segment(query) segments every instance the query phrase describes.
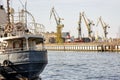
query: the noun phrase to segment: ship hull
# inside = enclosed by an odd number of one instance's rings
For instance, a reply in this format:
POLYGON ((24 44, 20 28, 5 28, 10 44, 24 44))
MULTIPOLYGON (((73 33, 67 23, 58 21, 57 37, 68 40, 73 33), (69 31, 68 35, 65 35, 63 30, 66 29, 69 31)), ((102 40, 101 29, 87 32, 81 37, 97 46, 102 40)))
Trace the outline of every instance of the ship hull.
POLYGON ((29 80, 34 80, 34 79, 39 77, 40 74, 44 69, 46 65, 48 60, 47 59, 47 51, 26 51, 22 52, 12 53, 1 55, 0 56, 1 59, 2 57, 2 60, 0 59, 1 65, 0 69, 0 73, 4 78, 8 80, 8 79, 11 80, 9 79, 19 80, 21 78, 27 78, 29 80))

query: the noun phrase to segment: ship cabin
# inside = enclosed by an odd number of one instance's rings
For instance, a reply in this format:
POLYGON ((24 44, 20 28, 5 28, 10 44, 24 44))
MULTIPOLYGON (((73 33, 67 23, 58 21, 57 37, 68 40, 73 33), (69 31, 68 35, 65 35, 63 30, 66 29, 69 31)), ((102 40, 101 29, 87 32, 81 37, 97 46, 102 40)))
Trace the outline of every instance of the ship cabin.
POLYGON ((44 38, 39 36, 31 35, 26 35, 22 36, 12 36, 8 37, 0 38, 0 53, 6 52, 17 51, 21 51, 36 50, 43 50, 44 48, 44 39, 43 41, 44 38), (39 44, 39 48, 38 49, 37 44, 39 44))
MULTIPOLYGON (((0 23, 0 53, 2 53, 1 51, 18 51, 22 50, 20 51, 29 50, 34 50, 38 49, 37 44, 39 44, 39 50, 45 49, 44 48, 44 38, 42 33, 44 32, 41 32, 45 30, 43 30, 44 28, 45 27, 41 24, 35 23, 35 21, 31 23, 30 22, 28 26, 28 23, 23 23, 26 21, 22 21, 20 20, 25 18, 21 17, 23 18, 19 17, 18 18, 17 20, 16 18, 16 22, 14 21, 13 21, 14 23, 10 22, 12 21, 7 21, 8 22, 7 25, 5 20, 3 20, 5 16, 8 16, 6 15, 8 14, 4 15, 4 17, 2 16, 0 16, 0 20, 1 18, 0 23), (2 19, 4 22, 5 25, 4 26, 2 21, 1 23, 2 19)), ((0 9, 1 15, 6 13, 5 12, 5 11, 0 9)), ((23 14, 22 11, 21 14, 23 14)), ((19 16, 19 14, 17 15, 19 16)))

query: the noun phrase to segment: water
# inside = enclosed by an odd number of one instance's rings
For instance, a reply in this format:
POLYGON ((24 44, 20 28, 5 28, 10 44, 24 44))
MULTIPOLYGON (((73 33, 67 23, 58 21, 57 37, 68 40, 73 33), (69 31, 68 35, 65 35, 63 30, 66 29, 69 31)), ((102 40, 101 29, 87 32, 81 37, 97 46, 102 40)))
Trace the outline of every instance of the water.
POLYGON ((49 60, 47 65, 45 69, 41 75, 42 79, 43 80, 120 80, 120 53, 104 52, 105 53, 99 52, 54 52, 50 51, 49 53, 48 51, 48 60, 49 60))

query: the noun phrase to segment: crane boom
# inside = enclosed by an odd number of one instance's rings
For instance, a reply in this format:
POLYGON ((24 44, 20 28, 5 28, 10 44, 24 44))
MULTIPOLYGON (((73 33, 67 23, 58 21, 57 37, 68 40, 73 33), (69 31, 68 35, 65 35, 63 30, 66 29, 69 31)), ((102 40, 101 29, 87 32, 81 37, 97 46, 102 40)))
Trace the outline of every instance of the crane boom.
MULTIPOLYGON (((53 7, 50 14, 50 20, 53 13, 53 15, 57 25, 61 24, 59 22, 58 24, 57 16, 56 16, 54 7, 53 7)), ((58 16, 58 18, 59 18, 59 17, 58 16)))
POLYGON ((91 37, 93 36, 91 36, 92 30, 91 29, 91 25, 94 25, 90 20, 85 17, 85 13, 83 11, 82 16, 83 17, 86 27, 87 25, 88 32, 88 36, 91 37))
POLYGON ((101 24, 101 25, 104 29, 104 24, 102 20, 101 15, 99 19, 99 20, 101 24))
POLYGON ((100 22, 104 32, 104 37, 107 38, 107 33, 108 35, 107 28, 111 28, 102 20, 102 17, 100 15, 99 20, 97 24, 98 27, 99 22, 100 22))

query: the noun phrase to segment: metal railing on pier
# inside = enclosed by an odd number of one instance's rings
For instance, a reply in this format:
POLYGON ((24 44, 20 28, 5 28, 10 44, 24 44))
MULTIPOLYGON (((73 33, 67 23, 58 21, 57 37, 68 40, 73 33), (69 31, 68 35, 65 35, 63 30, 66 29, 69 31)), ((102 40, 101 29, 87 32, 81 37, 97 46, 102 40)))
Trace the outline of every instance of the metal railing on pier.
POLYGON ((54 51, 99 51, 103 52, 106 51, 115 52, 119 52, 120 50, 120 45, 51 45, 53 46, 49 45, 47 45, 45 46, 47 50, 54 51))

